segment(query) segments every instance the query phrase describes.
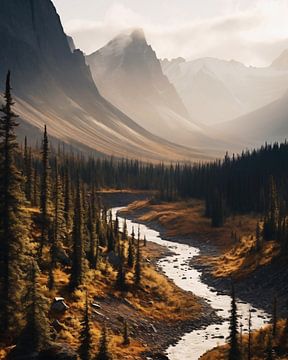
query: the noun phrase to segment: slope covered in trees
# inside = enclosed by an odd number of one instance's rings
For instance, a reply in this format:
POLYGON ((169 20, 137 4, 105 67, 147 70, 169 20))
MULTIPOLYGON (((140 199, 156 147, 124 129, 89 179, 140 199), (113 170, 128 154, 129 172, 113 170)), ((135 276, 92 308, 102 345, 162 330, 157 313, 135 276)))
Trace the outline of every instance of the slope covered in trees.
MULTIPOLYGON (((15 133, 18 122, 11 93, 10 76, 8 72, 6 83, 5 102, 0 113, 0 255, 0 297, 1 305, 0 358, 15 359, 58 359, 61 353, 66 358, 76 359, 78 353, 81 359, 120 359, 128 355, 138 360, 142 352, 160 350, 167 342, 166 323, 177 323, 181 328, 187 320, 198 320, 202 315, 202 306, 194 296, 186 293, 175 286, 165 277, 157 272, 150 260, 159 255, 159 247, 155 251, 143 241, 141 234, 128 234, 126 229, 103 205, 96 191, 101 186, 96 181, 97 177, 101 178, 105 171, 106 160, 95 161, 103 168, 103 173, 93 174, 92 159, 87 161, 79 155, 65 154, 60 148, 56 151, 50 148, 48 131, 45 126, 41 149, 31 149, 26 138, 23 147, 19 147, 15 133), (157 327, 157 340, 148 342, 157 327)), ((112 176, 111 170, 117 165, 108 160, 106 176, 112 176)))

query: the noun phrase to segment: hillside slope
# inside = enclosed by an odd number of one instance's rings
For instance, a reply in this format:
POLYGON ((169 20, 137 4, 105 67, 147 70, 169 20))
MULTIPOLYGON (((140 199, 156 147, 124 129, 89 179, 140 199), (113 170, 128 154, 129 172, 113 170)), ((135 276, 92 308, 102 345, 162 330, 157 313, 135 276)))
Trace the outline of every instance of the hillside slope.
POLYGON ((0 39, 1 43, 0 64, 0 86, 3 86, 6 73, 9 68, 12 72, 13 90, 17 97, 17 110, 25 124, 24 128, 28 129, 33 139, 45 122, 51 136, 82 149, 90 148, 99 152, 111 155, 153 160, 170 160, 191 159, 201 157, 199 153, 176 146, 150 134, 102 97, 96 88, 89 69, 85 63, 85 59, 81 51, 76 50, 72 53, 66 36, 53 4, 50 0, 2 0, 0 16, 0 39))
POLYGON ((246 142, 247 147, 248 146, 262 145, 265 141, 271 142, 276 141, 285 141, 288 136, 288 94, 284 95, 284 96, 270 104, 269 104, 262 108, 246 115, 233 120, 215 126, 215 131, 233 137, 237 136, 238 140, 241 139, 246 142))

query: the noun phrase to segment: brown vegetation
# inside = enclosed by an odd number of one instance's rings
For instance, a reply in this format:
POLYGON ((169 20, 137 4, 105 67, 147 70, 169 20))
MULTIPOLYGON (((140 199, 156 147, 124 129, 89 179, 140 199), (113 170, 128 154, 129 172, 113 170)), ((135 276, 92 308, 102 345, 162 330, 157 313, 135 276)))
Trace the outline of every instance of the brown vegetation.
MULTIPOLYGON (((271 334, 272 330, 271 325, 267 325, 266 327, 259 330, 253 332, 251 336, 251 352, 252 356, 251 360, 259 360, 268 359, 267 354, 269 350, 269 338, 271 339, 272 351, 275 355, 278 354, 275 358, 283 360, 287 359, 288 349, 288 337, 286 325, 285 321, 282 320, 277 323, 277 332, 275 338, 271 334)), ((208 352, 201 357, 201 360, 227 360, 229 347, 228 345, 223 345, 212 350, 208 352)), ((246 334, 238 341, 241 345, 242 358, 247 360, 248 352, 248 335, 246 334)))
POLYGON ((238 215, 233 217, 229 217, 225 223, 225 226, 220 228, 211 228, 211 220, 204 216, 204 205, 203 201, 197 200, 188 200, 185 201, 153 203, 152 201, 138 201, 128 206, 127 213, 131 213, 135 212, 139 214, 138 219, 145 222, 156 221, 165 228, 167 236, 175 237, 178 236, 187 236, 196 238, 204 242, 214 244, 222 251, 229 249, 235 244, 231 239, 231 233, 235 232, 238 237, 250 235, 255 233, 257 217, 252 214, 248 216, 246 215, 238 215))
MULTIPOLYGON (((132 360, 142 359, 141 354, 145 351, 159 351, 167 339, 163 337, 162 330, 167 328, 168 324, 197 320, 202 316, 202 306, 197 298, 190 293, 183 291, 175 285, 164 275, 158 272, 153 264, 155 260, 167 254, 167 249, 153 243, 147 243, 146 248, 141 241, 141 248, 143 263, 141 286, 136 290, 133 286, 133 272, 127 272, 126 277, 129 291, 123 293, 115 289, 116 275, 115 269, 104 260, 99 263, 97 270, 87 270, 84 285, 71 294, 69 287, 69 273, 68 269, 58 267, 54 272, 55 287, 51 292, 47 287, 48 275, 44 271, 38 279, 47 302, 52 304, 54 297, 63 297, 69 308, 64 314, 57 314, 50 311, 49 315, 51 323, 57 320, 57 342, 66 344, 76 350, 79 345, 79 336, 85 304, 86 292, 87 290, 91 314, 91 331, 94 345, 99 343, 102 325, 106 323, 108 329, 110 349, 114 359, 128 359, 132 360), (123 344, 123 329, 125 320, 127 322, 131 340, 128 346, 123 344)), ((0 359, 5 359, 10 348, 0 349, 0 359)), ((39 209, 29 208, 28 212, 35 217, 39 216, 39 209)), ((44 247, 43 252, 44 259, 49 256, 48 248, 44 247)), ((36 239, 39 232, 36 226, 34 235, 36 239)), ((36 243, 31 242, 31 246, 36 248, 36 243)))
POLYGON ((175 237, 179 236, 195 238, 206 243, 216 246, 219 254, 216 256, 202 256, 200 261, 213 267, 213 275, 216 277, 229 277, 242 278, 254 271, 257 267, 267 265, 279 252, 279 245, 272 241, 264 243, 262 248, 256 252, 255 249, 255 231, 258 218, 255 214, 241 215, 232 216, 227 219, 224 226, 219 228, 213 228, 209 219, 204 216, 204 203, 199 200, 180 201, 171 203, 166 202, 156 203, 152 201, 143 200, 134 202, 122 213, 136 213, 138 220, 145 222, 156 222, 165 228, 165 234, 170 237, 175 237))

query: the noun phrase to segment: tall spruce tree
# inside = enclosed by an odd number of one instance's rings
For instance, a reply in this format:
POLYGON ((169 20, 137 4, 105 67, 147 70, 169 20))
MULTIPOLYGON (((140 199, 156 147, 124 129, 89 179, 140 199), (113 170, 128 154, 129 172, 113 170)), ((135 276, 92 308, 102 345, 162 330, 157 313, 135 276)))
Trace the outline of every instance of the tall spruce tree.
POLYGON ((275 181, 273 176, 271 176, 269 180, 268 195, 268 205, 266 209, 266 212, 264 221, 263 232, 263 236, 265 240, 273 240, 276 238, 277 230, 277 221, 279 213, 279 199, 276 186, 275 181))
POLYGON ((124 219, 122 231, 122 235, 121 239, 124 241, 125 240, 127 240, 128 236, 127 227, 127 223, 126 219, 124 219))
POLYGON ((43 250, 43 246, 48 243, 48 230, 50 226, 49 206, 50 196, 50 183, 49 174, 50 170, 49 165, 49 143, 46 124, 44 130, 42 146, 42 169, 41 178, 40 201, 41 226, 40 246, 39 247, 39 256, 41 259, 43 250))
POLYGON ((273 338, 275 338, 277 334, 277 323, 278 319, 277 308, 277 297, 274 297, 273 302, 272 320, 272 332, 273 338))
POLYGON ((39 205, 39 184, 38 169, 37 164, 34 165, 33 178, 33 189, 32 200, 32 204, 34 207, 38 207, 39 205))
POLYGON ((129 337, 128 324, 126 320, 124 321, 123 332, 123 345, 127 346, 128 345, 130 344, 130 339, 129 337))
POLYGON ((247 358, 248 360, 252 360, 252 328, 251 330, 252 324, 252 316, 251 309, 249 309, 248 326, 248 354, 247 358))
POLYGON ((274 359, 273 350, 272 334, 269 333, 268 336, 268 340, 266 350, 265 352, 266 354, 265 360, 272 360, 274 359))
POLYGON ((138 236, 137 245, 136 258, 135 267, 134 280, 134 284, 137 286, 139 286, 141 281, 141 258, 140 241, 140 235, 138 236))
POLYGON ((125 260, 123 256, 120 255, 120 262, 118 266, 116 280, 116 288, 121 291, 126 291, 127 289, 126 278, 126 274, 125 263, 124 265, 125 260))
POLYGON ((108 343, 106 326, 105 325, 102 329, 100 341, 98 354, 96 355, 95 360, 112 360, 112 358, 109 352, 108 347, 108 343))
POLYGON ((24 166, 25 186, 24 186, 26 198, 31 204, 32 200, 33 179, 32 181, 33 174, 32 159, 32 155, 31 148, 28 148, 27 139, 27 137, 25 137, 24 146, 24 166))
POLYGON ((18 145, 14 129, 18 126, 17 117, 13 110, 14 103, 11 95, 10 72, 8 72, 6 80, 6 87, 4 96, 5 102, 0 111, 0 213, 0 323, 1 335, 18 326, 17 316, 21 309, 21 299, 24 284, 23 277, 23 272, 27 259, 25 254, 27 246, 28 237, 29 221, 28 217, 23 210, 25 202, 25 198, 22 191, 23 187, 23 179, 15 164, 15 158, 18 151, 18 145))
POLYGON ((65 221, 67 229, 67 233, 69 233, 71 228, 72 220, 72 214, 71 216, 72 210, 71 191, 71 184, 69 172, 68 167, 69 166, 66 162, 65 166, 65 170, 64 181, 65 185, 64 194, 64 207, 65 221))
POLYGON ((230 323, 229 330, 230 328, 229 343, 230 347, 229 352, 229 360, 236 360, 240 359, 241 354, 240 353, 238 342, 238 323, 237 306, 236 301, 234 284, 232 284, 231 291, 231 306, 230 323))
POLYGON ((89 316, 90 318, 89 311, 88 295, 86 291, 85 309, 83 319, 81 324, 82 328, 80 334, 80 345, 79 350, 78 352, 81 360, 90 360, 91 358, 92 343, 90 323, 89 316))
POLYGON ((75 289, 82 284, 84 275, 84 231, 83 208, 83 204, 81 190, 81 186, 78 178, 77 183, 76 196, 74 210, 73 228, 72 237, 73 247, 72 264, 70 280, 70 286, 72 290, 75 289))
POLYGON ((133 243, 131 239, 129 239, 128 252, 127 264, 129 268, 133 268, 134 264, 134 247, 133 243))
POLYGON ((94 213, 92 204, 90 202, 89 206, 88 215, 88 227, 87 225, 88 231, 89 242, 88 251, 88 256, 89 264, 91 269, 96 269, 97 265, 98 257, 97 251, 99 251, 98 244, 98 242, 96 230, 96 221, 94 213))
POLYGON ((31 268, 28 274, 27 283, 27 292, 25 298, 26 326, 19 337, 16 349, 22 356, 25 355, 36 353, 49 347, 52 341, 52 333, 50 323, 47 316, 48 310, 47 299, 43 298, 41 287, 38 281, 39 275, 39 269, 36 263, 33 260, 31 268))
POLYGON ((55 164, 55 175, 53 196, 54 210, 54 215, 52 225, 52 235, 50 243, 51 260, 51 264, 52 268, 55 268, 58 258, 59 251, 63 246, 64 241, 66 237, 66 233, 67 231, 64 212, 64 208, 63 189, 61 178, 59 172, 57 158, 55 164))

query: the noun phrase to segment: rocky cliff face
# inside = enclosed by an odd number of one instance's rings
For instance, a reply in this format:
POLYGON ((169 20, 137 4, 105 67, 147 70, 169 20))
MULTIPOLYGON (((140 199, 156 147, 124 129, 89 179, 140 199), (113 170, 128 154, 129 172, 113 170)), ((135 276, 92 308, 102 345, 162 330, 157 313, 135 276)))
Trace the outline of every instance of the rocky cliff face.
POLYGON ((67 38, 64 32, 60 21, 52 2, 49 0, 1 0, 0 25, 1 52, 0 57, 0 79, 2 84, 8 68, 12 72, 15 91, 24 95, 33 94, 36 88, 40 89, 45 95, 49 95, 49 87, 56 84, 62 88, 66 89, 77 84, 80 86, 88 87, 89 91, 98 92, 91 78, 89 69, 85 64, 84 56, 79 52, 71 53, 67 38))
POLYGON ((3 88, 5 76, 9 68, 12 73, 12 80, 13 92, 16 97, 17 111, 23 120, 20 131, 24 129, 32 139, 42 130, 44 124, 47 124, 50 135, 83 150, 95 150, 107 154, 124 157, 135 157, 155 160, 193 158, 191 151, 176 146, 156 137, 139 126, 130 118, 102 97, 98 91, 84 57, 80 50, 71 51, 67 37, 63 30, 60 19, 51 0, 1 0, 0 21, 0 89, 3 88))

